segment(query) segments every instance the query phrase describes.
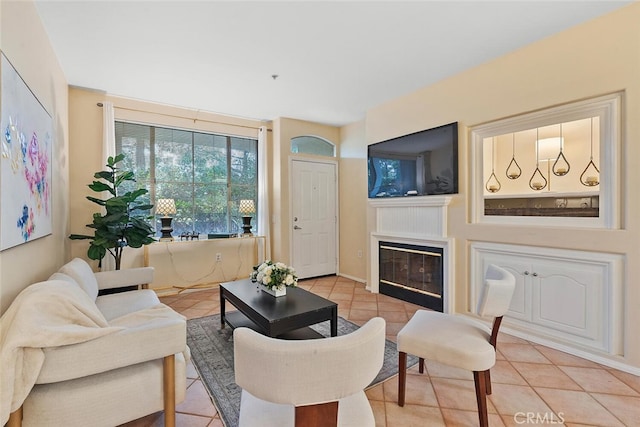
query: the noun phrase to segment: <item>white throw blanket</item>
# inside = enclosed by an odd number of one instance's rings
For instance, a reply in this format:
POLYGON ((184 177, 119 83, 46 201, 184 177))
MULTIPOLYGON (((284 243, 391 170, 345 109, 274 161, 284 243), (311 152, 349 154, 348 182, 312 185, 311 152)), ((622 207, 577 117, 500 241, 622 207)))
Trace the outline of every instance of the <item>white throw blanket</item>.
POLYGON ((16 298, 0 320, 0 366, 2 371, 0 377, 0 425, 4 425, 12 412, 20 408, 37 380, 44 361, 44 353, 43 348, 74 344, 91 340, 124 329, 120 327, 111 327, 88 295, 79 287, 64 281, 52 280, 34 284, 23 290, 16 298))

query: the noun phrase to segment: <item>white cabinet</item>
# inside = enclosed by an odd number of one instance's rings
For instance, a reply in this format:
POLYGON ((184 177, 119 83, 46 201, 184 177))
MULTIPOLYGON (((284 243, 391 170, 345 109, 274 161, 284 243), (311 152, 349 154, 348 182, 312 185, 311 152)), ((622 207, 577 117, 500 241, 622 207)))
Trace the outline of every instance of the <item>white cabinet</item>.
POLYGON ((516 278, 516 288, 509 312, 505 316, 505 324, 525 332, 552 339, 561 343, 594 349, 611 354, 621 354, 622 294, 622 255, 488 243, 472 243, 471 248, 472 273, 471 293, 475 308, 482 284, 482 278, 489 264, 495 264, 510 271, 516 278))

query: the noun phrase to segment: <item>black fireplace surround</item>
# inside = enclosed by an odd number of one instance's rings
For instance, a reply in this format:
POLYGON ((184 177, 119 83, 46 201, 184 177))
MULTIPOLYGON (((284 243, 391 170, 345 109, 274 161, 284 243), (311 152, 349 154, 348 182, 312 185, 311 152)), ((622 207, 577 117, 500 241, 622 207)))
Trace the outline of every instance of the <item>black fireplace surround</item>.
POLYGON ((443 312, 443 248, 423 246, 381 241, 379 245, 379 289, 380 293, 438 311, 443 312))

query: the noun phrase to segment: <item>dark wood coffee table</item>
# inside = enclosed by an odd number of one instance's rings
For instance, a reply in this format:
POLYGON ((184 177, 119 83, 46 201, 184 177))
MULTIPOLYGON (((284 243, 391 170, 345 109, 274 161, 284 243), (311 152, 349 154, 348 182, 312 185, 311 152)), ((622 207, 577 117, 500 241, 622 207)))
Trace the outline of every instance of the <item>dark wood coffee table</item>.
POLYGON ((221 283, 220 290, 221 327, 225 328, 225 323, 234 328, 242 326, 249 327, 267 336, 288 339, 298 339, 319 338, 323 336, 307 326, 328 320, 330 321, 331 336, 337 336, 337 304, 299 287, 288 287, 286 296, 275 297, 263 292, 250 278, 236 281, 221 283), (226 300, 238 309, 227 314, 225 307, 226 300))

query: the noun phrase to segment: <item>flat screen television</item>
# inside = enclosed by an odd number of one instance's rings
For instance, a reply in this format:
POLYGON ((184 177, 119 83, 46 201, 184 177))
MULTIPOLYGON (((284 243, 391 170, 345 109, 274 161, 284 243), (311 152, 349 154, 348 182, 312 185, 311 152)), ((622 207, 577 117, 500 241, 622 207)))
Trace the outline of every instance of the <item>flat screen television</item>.
POLYGON ((374 198, 436 195, 458 193, 458 126, 456 122, 376 143, 368 146, 368 198, 374 198))

